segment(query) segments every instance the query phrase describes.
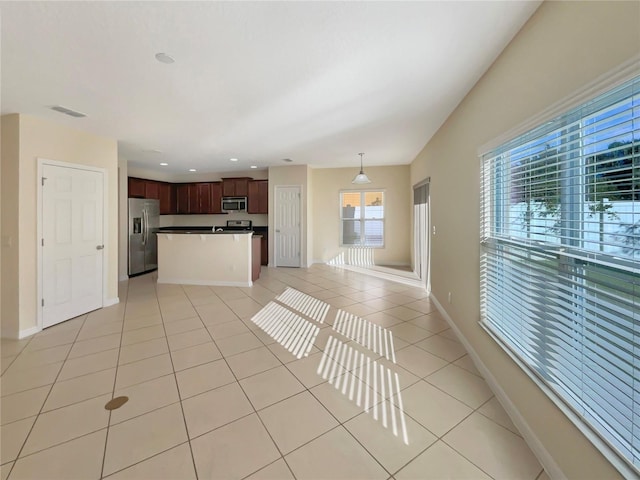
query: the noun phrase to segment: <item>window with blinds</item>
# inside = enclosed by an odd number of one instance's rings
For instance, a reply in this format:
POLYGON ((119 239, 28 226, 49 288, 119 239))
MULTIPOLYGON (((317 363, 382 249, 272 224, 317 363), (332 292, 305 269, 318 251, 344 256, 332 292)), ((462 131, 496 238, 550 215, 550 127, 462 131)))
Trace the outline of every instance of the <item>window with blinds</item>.
POLYGON ((341 245, 346 247, 361 246, 380 248, 384 247, 384 193, 380 191, 341 191, 340 195, 341 215, 341 245))
POLYGON ((481 236, 481 321, 499 342, 519 358, 537 380, 547 385, 577 415, 578 421, 604 439, 637 473, 640 469, 640 81, 638 77, 500 146, 482 157, 481 236))

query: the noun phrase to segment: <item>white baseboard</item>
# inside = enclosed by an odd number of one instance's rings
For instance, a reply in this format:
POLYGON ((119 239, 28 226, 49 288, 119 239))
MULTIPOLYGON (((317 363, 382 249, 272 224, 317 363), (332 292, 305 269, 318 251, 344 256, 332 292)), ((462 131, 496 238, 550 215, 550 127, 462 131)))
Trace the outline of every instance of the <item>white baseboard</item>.
POLYGON ((18 339, 22 339, 28 337, 42 331, 36 326, 22 330, 20 330, 18 335, 18 339))
POLYGON ((189 279, 169 278, 162 278, 158 277, 157 283, 162 284, 172 284, 193 285, 216 286, 246 287, 250 287, 254 284, 251 281, 247 282, 226 282, 218 281, 196 280, 189 279))
POLYGON ((116 298, 107 298, 103 300, 103 308, 106 307, 107 307, 120 303, 119 301, 119 297, 114 297, 116 298))
POLYGON ((378 267, 373 265, 369 268, 343 264, 337 265, 331 265, 327 264, 329 267, 340 268, 347 270, 372 276, 386 280, 392 281, 414 287, 419 288, 425 288, 422 282, 416 277, 412 276, 411 272, 395 272, 391 269, 382 267, 378 267), (402 275, 405 273, 409 275, 402 275))
POLYGON ((566 480, 567 478, 564 473, 540 440, 535 434, 491 372, 481 360, 477 353, 462 333, 449 315, 432 292, 430 297, 439 312, 445 319, 467 351, 476 367, 481 374, 512 421, 550 478, 557 480, 566 480))

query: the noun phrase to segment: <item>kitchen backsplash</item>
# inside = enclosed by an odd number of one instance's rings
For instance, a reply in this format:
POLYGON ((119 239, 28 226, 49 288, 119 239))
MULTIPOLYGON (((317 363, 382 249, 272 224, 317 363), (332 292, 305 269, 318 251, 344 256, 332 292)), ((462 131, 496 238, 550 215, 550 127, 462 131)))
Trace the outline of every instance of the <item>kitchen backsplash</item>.
POLYGON ((160 227, 175 226, 222 226, 226 225, 227 220, 251 220, 254 226, 268 226, 268 214, 248 214, 245 212, 233 212, 228 214, 214 215, 160 215, 160 227))

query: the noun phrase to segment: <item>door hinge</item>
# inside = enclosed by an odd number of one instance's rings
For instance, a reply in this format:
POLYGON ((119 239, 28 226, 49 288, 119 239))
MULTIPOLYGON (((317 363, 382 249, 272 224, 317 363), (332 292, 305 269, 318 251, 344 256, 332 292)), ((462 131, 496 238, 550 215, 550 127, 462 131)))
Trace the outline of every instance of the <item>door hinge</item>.
POLYGON ((44 240, 42 237, 41 242, 41 246, 44 246, 44 240))
POLYGON ((41 185, 44 186, 45 182, 46 178, 47 179, 46 177, 42 177, 41 180, 41 185))
POLYGON ((43 298, 41 301, 41 306, 43 306, 44 308, 45 302, 43 298))

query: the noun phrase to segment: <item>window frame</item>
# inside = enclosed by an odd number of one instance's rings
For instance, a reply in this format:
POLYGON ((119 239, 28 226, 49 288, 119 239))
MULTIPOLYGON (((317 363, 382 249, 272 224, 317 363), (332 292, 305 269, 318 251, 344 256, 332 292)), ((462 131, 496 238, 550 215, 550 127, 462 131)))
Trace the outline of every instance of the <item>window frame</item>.
MULTIPOLYGON (((490 305, 492 292, 487 291, 487 272, 506 286, 506 291, 516 295, 520 294, 509 278, 534 257, 547 255, 558 259, 547 267, 561 279, 559 264, 567 267, 567 276, 576 290, 576 304, 586 302, 574 311, 580 319, 581 328, 569 326, 567 338, 583 329, 597 332, 598 322, 606 326, 606 317, 587 318, 585 312, 605 289, 593 286, 600 271, 609 269, 617 275, 640 275, 640 262, 633 258, 621 258, 614 254, 594 251, 584 247, 587 231, 581 223, 579 232, 564 234, 565 219, 573 220, 585 212, 584 208, 591 200, 585 186, 595 175, 589 172, 587 160, 595 158, 599 153, 589 153, 582 143, 588 134, 583 132, 584 122, 592 113, 580 115, 578 131, 580 135, 576 169, 580 171, 575 191, 566 185, 559 190, 558 199, 562 206, 558 222, 559 240, 555 243, 512 233, 513 214, 508 210, 513 206, 509 199, 515 194, 511 188, 512 176, 508 155, 515 149, 526 145, 529 139, 561 131, 560 127, 544 132, 545 121, 532 125, 506 140, 503 135, 499 144, 478 152, 481 159, 481 195, 480 199, 481 249, 480 324, 490 335, 623 475, 640 473, 637 453, 629 457, 612 444, 606 434, 599 431, 607 429, 591 419, 591 411, 602 408, 599 402, 586 401, 586 415, 577 410, 563 389, 572 383, 561 383, 548 378, 536 364, 546 362, 545 358, 535 354, 545 354, 548 350, 527 349, 526 340, 517 339, 512 345, 508 330, 519 328, 518 320, 505 320, 502 326, 488 318, 487 309, 494 308, 490 305), (593 297, 586 293, 590 289, 597 293, 593 297), (519 254, 521 259, 513 261, 519 254)), ((581 95, 580 103, 555 114, 554 121, 562 116, 565 120, 576 109, 601 98, 617 89, 623 81, 587 98, 581 95)), ((626 80, 633 84, 631 96, 618 101, 623 102, 628 98, 634 106, 640 83, 639 71, 626 80)), ((634 146, 639 144, 640 138, 634 137, 637 126, 631 129, 632 164, 630 177, 632 184, 637 179, 633 173, 634 146)), ((524 314, 524 325, 530 320, 532 326, 542 317, 527 317, 527 311, 513 312, 512 317, 524 314)), ((579 343, 586 350, 591 347, 589 335, 581 334, 579 343)), ((638 307, 637 286, 632 306, 638 307)), ((594 111, 598 113, 605 111, 606 106, 594 111)), ((558 324, 548 323, 553 328, 560 328, 558 324)), ((511 308, 509 301, 504 301, 505 307, 511 308)), ((631 343, 638 336, 631 335, 631 343)), ((534 268, 535 275, 540 272, 534 268)))
POLYGON ((384 249, 386 245, 386 206, 385 202, 386 192, 384 189, 369 189, 363 190, 347 189, 339 190, 339 220, 340 224, 339 239, 339 246, 345 248, 361 248, 384 249), (350 221, 359 222, 361 226, 361 231, 365 230, 362 228, 367 221, 374 221, 382 223, 382 244, 368 245, 365 243, 366 235, 360 235, 360 244, 344 244, 344 221, 350 221), (382 218, 365 218, 365 208, 361 208, 365 205, 365 199, 366 193, 381 193, 382 199, 382 205, 383 211, 382 218), (343 196, 345 193, 352 194, 356 193, 360 195, 360 218, 343 218, 343 196))

